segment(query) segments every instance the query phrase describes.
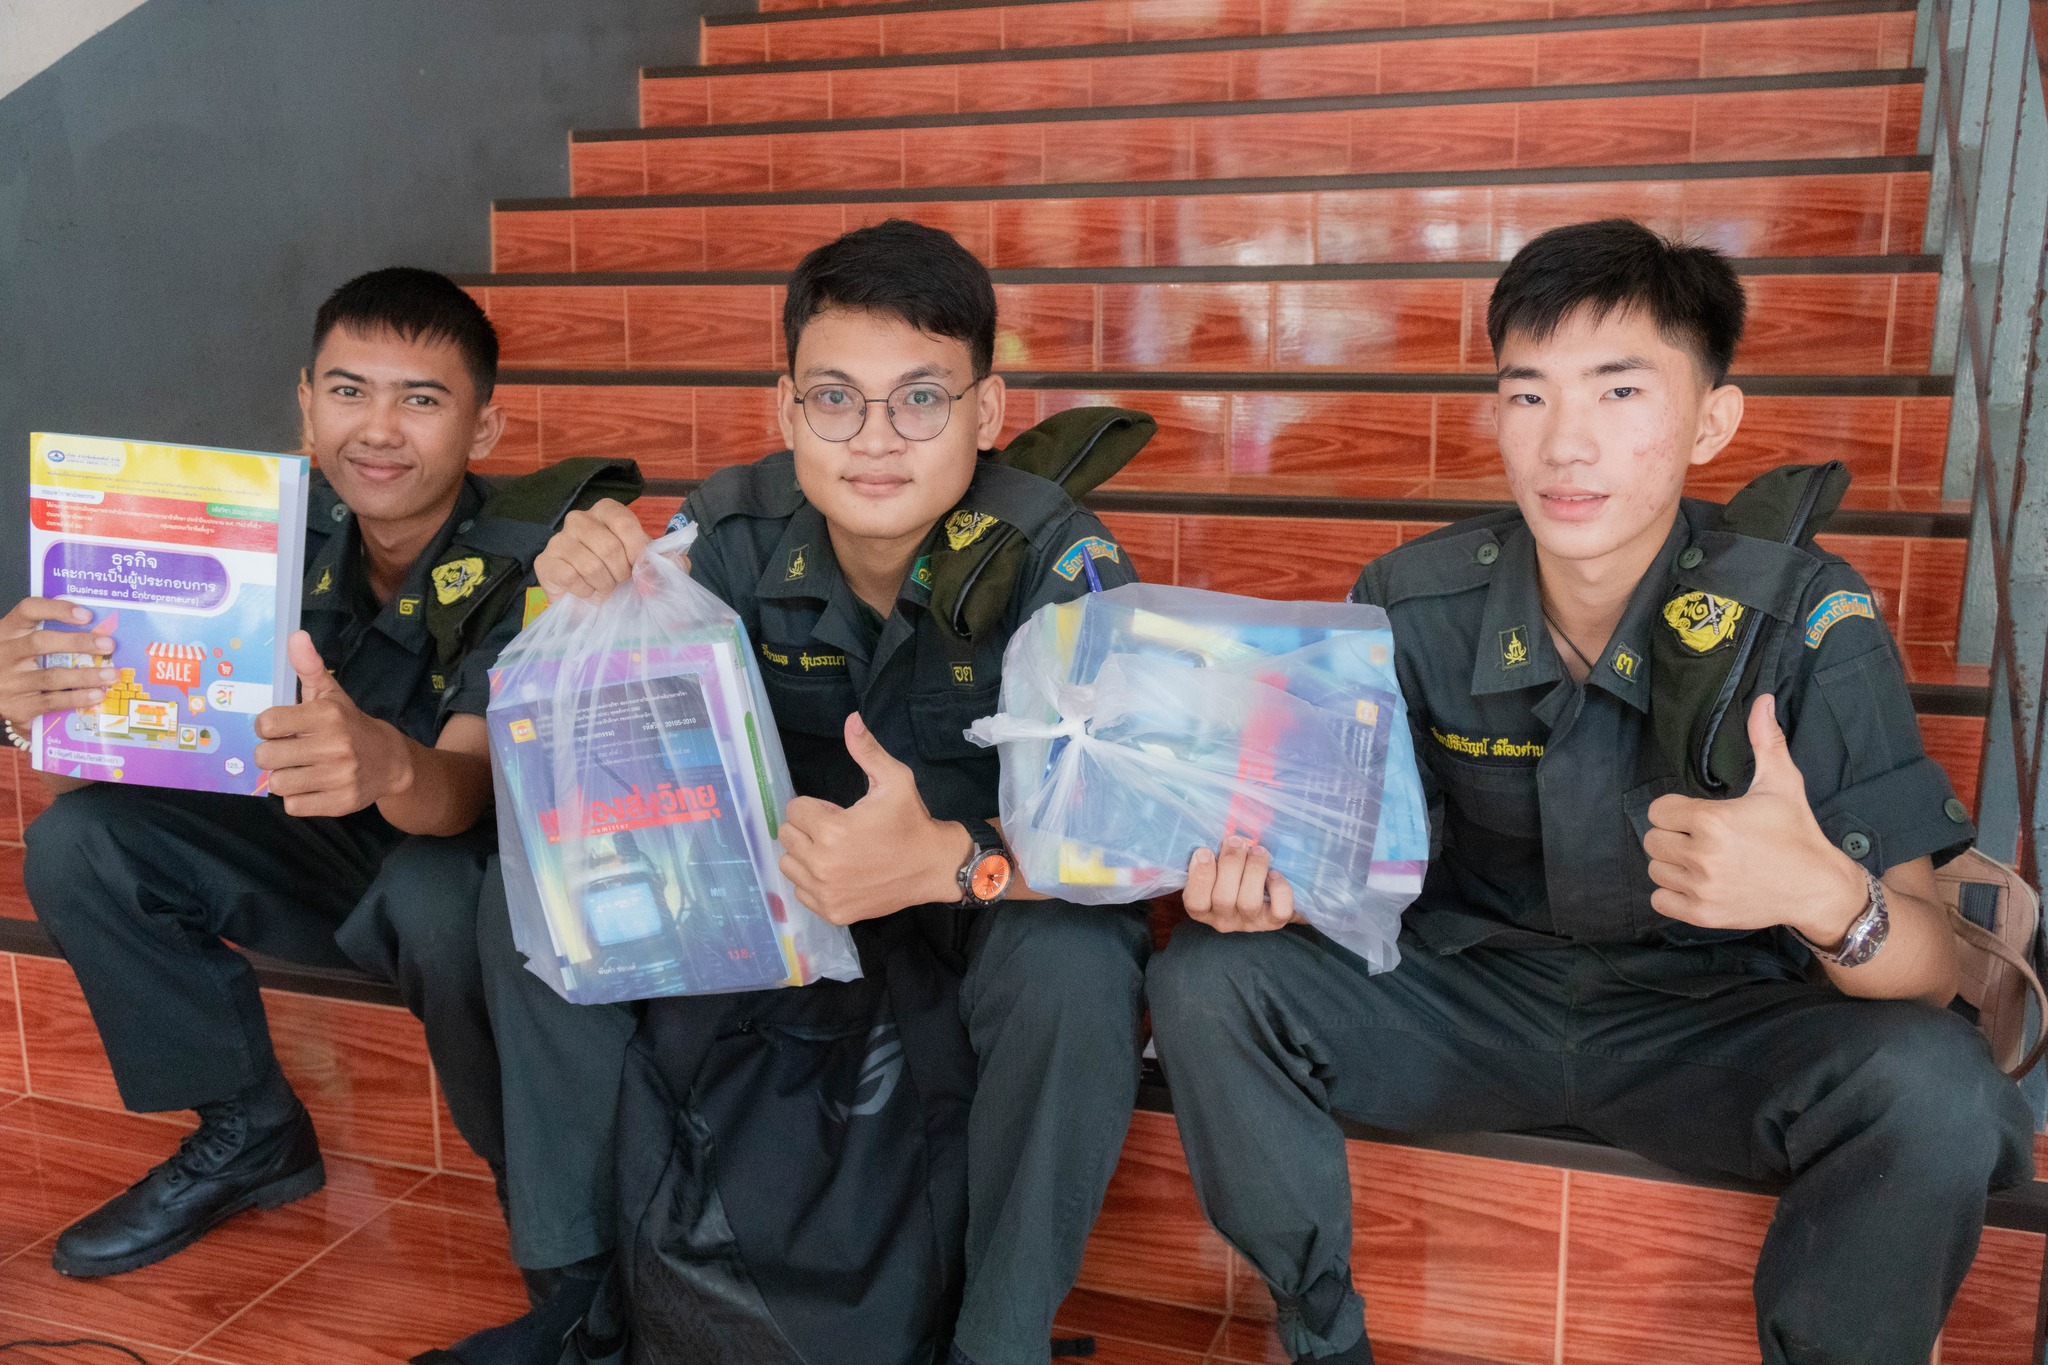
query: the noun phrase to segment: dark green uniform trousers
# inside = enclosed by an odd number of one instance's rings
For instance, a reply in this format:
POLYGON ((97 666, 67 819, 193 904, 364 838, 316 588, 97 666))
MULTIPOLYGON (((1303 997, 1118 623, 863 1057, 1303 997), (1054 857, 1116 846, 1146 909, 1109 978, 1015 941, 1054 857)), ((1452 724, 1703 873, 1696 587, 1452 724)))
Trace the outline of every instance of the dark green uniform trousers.
POLYGON ((1683 1172, 1786 1183, 1754 1274, 1758 1331, 1764 1365, 1923 1365, 1979 1241, 1987 1191, 2031 1176, 2031 1119, 2016 1087, 1992 1065, 1982 1039, 1961 1016, 1914 1002, 1856 1000, 1763 966, 1763 955, 1741 946, 1509 949, 1480 947, 1443 957, 1404 934, 1402 965, 1379 977, 1311 929, 1225 936, 1190 921, 1151 963, 1147 980, 1157 1042, 1197 1190, 1208 1217, 1269 1281, 1284 1343, 1297 1358, 1349 1349, 1363 1333, 1362 1302, 1350 1283, 1351 1195, 1338 1114, 1405 1132, 1508 1131, 1573 1127, 1683 1172))
POLYGON ((277 800, 96 783, 60 796, 28 829, 25 880, 33 908, 80 979, 125 1105, 144 1112, 183 1109, 231 1097, 266 1077, 276 1062, 254 970, 228 943, 295 963, 326 968, 358 967, 393 983, 424 1025, 430 1052, 458 1127, 479 1155, 505 1174, 515 1260, 534 1269, 566 1264, 611 1246, 611 1118, 630 1015, 569 1005, 523 969, 511 943, 489 827, 450 840, 403 836, 370 811, 341 819, 293 818, 277 800))

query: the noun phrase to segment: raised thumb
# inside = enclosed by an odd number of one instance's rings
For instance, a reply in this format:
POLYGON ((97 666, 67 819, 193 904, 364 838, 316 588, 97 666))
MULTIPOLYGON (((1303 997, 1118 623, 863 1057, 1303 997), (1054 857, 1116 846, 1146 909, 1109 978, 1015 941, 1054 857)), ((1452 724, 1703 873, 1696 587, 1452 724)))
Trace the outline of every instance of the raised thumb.
POLYGON ((300 684, 300 702, 304 703, 339 694, 341 690, 338 683, 328 671, 308 632, 299 629, 288 640, 287 651, 289 660, 300 684))
POLYGON ((1755 772, 1749 791, 1804 795, 1803 776, 1792 759, 1785 736, 1776 718, 1774 697, 1766 694, 1756 698, 1748 718, 1748 735, 1755 758, 1755 772))
POLYGON ((866 727, 858 711, 849 714, 845 726, 845 739, 849 752, 865 773, 869 782, 869 796, 878 795, 885 787, 890 787, 907 775, 907 767, 888 752, 866 727))

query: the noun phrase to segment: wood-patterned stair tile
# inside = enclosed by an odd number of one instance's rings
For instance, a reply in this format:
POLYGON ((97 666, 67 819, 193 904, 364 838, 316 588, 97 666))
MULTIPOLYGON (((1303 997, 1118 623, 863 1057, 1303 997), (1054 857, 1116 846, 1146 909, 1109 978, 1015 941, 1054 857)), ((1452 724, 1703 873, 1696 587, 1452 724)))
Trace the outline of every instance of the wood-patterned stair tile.
POLYGON ((1924 94, 1922 87, 1915 85, 1889 87, 1884 93, 1886 110, 1883 155, 1913 155, 1918 148, 1924 94))
POLYGON ((1984 1232, 1977 1257, 1954 1302, 1942 1334, 1938 1357, 1942 1365, 2029 1365, 2033 1359, 2035 1306, 2041 1285, 2044 1238, 2039 1234, 1991 1227, 1984 1232))
POLYGON ((1141 1111, 1134 1114, 1121 1156, 1087 1247, 1075 1288, 1220 1313, 1228 1311, 1228 1247, 1209 1225, 1197 1202, 1171 1115, 1141 1111))
POLYGON ((1904 581, 1906 541, 1903 537, 1823 534, 1817 538, 1817 544, 1847 561, 1867 582, 1880 619, 1896 634, 1899 630, 1904 581))
POLYGON ((1885 252, 1889 188, 1886 176, 1844 175, 1681 182, 1684 238, 1736 257, 1766 257, 1879 254, 1885 252))
MULTIPOLYGON (((978 51, 1004 48, 1003 33, 1005 10, 1001 8, 952 11, 936 16, 922 14, 888 15, 882 17, 882 45, 884 53, 891 55, 978 51)), ((1084 4, 1069 8, 1088 8, 1084 4)))
POLYGON ((637 195, 650 193, 644 149, 653 144, 640 141, 614 141, 610 142, 571 142, 569 155, 571 194, 577 196, 637 195))
POLYGON ((731 124, 846 117, 834 109, 832 72, 820 71, 801 71, 770 74, 734 74, 709 77, 708 124, 731 124))
POLYGON ((1666 236, 1684 236, 1683 181, 1621 181, 1580 185, 1507 185, 1492 188, 1492 231, 1490 255, 1494 259, 1507 261, 1535 236, 1559 226, 1613 217, 1631 218, 1666 236))
MULTIPOLYGON (((773 188, 771 138, 766 136, 729 136, 607 144, 576 143, 577 150, 591 146, 629 146, 646 148, 646 194, 661 194, 765 192, 773 188)), ((607 193, 640 192, 616 190, 607 193)))
MULTIPOLYGON (((1883 156, 1887 87, 1852 87, 1844 88, 1697 95, 1697 130, 1691 159, 1700 162, 1749 159, 1883 156)), ((1910 90, 1917 96, 1918 86, 1889 88, 1910 90)))
POLYGON ((1858 488, 1891 486, 1899 398, 1840 397, 1823 400, 1788 396, 1747 396, 1741 423, 1730 446, 1699 474, 1709 475, 1713 481, 1740 484, 1781 464, 1839 459, 1847 463, 1858 488))
POLYGON ((1538 35, 1535 83, 1539 86, 1589 84, 1697 78, 1701 71, 1702 29, 1698 26, 1685 25, 1660 28, 1639 28, 1608 33, 1564 32, 1538 35))
POLYGON ((1350 158, 1344 114, 1310 113, 1302 114, 1266 114, 1193 120, 1193 176, 1204 179, 1267 176, 1302 176, 1343 174, 1350 158))
POLYGON ((1232 36, 1252 36, 1262 32, 1262 5, 1260 0, 1130 0, 1130 42, 1145 42, 1232 36))
POLYGON ((1879 66, 1883 68, 1903 68, 1912 65, 1912 51, 1918 16, 1910 11, 1883 15, 1883 33, 1880 45, 1879 66))
MULTIPOLYGON (((29 766, 22 751, 9 745, 10 753, 0 759, 0 848, 18 848, 23 842, 24 823, 18 789, 23 782, 38 782, 42 781, 29 766)), ((19 874, 19 863, 0 873, 0 896, 10 889, 8 872, 19 874)), ((18 881, 18 875, 11 880, 18 881)))
POLYGON ((905 132, 896 128, 832 132, 783 134, 771 136, 772 188, 779 191, 890 188, 904 186, 905 132))
POLYGON ((28 1088, 30 1094, 118 1111, 123 1106, 95 1026, 71 967, 62 960, 21 955, 13 957, 28 1088))
POLYGON ((1886 251, 1900 253, 1920 252, 1926 249, 1925 233, 1927 218, 1930 175, 1926 172, 1901 172, 1889 176, 1891 189, 1886 251))
MULTIPOLYGON (((972 84, 978 77, 980 68, 929 67, 838 70, 830 74, 830 117, 838 119, 903 115, 953 113, 962 110, 960 94, 963 83, 972 84)), ((797 117, 826 117, 822 115, 805 115, 797 117)))
POLYGON ((1704 75, 1711 78, 1875 69, 1881 64, 1884 14, 1864 14, 1752 21, 1704 26, 1704 75))
POLYGON ((1436 39, 1402 42, 1381 55, 1379 89, 1383 94, 1525 87, 1535 83, 1537 40, 1532 34, 1485 38, 1436 39))
POLYGON ((1427 477, 1431 467, 1434 396, 1425 394, 1317 394, 1245 392, 1232 395, 1230 475, 1234 479, 1269 478, 1298 479, 1333 496, 1368 495, 1362 490, 1389 476, 1427 477))
POLYGON ((1110 486, 1120 489, 1156 488, 1174 490, 1220 486, 1230 473, 1230 395, 1219 393, 1125 393, 1106 391, 1070 391, 1042 394, 1041 420, 1052 413, 1081 406, 1115 406, 1145 411, 1156 419, 1159 430, 1137 458, 1113 479, 1110 486))
POLYGON ((910 186, 1039 184, 1046 176, 1046 130, 1038 124, 906 129, 903 133, 903 182, 910 186))
POLYGON ((1315 264, 1316 195, 1306 194, 1237 195, 1167 197, 1153 201, 1151 212, 1151 264, 1159 266, 1233 265, 1238 266, 1302 265, 1315 264))
POLYGON ((1023 286, 999 284, 996 288, 998 307, 996 366, 1009 369, 1090 370, 1097 369, 1095 286, 1085 285, 1023 286))
POLYGON ((1743 373, 1883 373, 1894 278, 1888 275, 1831 275, 1827 276, 1756 276, 1743 281, 1749 301, 1748 321, 1736 357, 1736 369, 1743 373))
POLYGON ((1264 31, 1268 33, 1304 33, 1336 30, 1398 27, 1406 22, 1404 0, 1267 0, 1264 31))
POLYGON ((766 61, 769 26, 765 25, 702 28, 700 59, 706 65, 752 63, 766 61))
POLYGON ((633 368, 716 369, 762 369, 774 366, 774 338, 778 320, 770 287, 758 285, 635 287, 627 289, 628 347, 633 368))
POLYGON ((1082 123, 1050 124, 1043 126, 1043 179, 1048 183, 1181 179, 1196 175, 1190 144, 1190 119, 1154 118, 1082 123))
POLYGON ((767 60, 776 62, 809 60, 844 56, 867 57, 883 55, 882 26, 879 17, 862 17, 822 19, 808 22, 767 25, 767 60))
POLYGON ((1897 460, 1894 483, 1902 487, 1939 486, 1943 474, 1952 401, 1945 397, 1901 399, 1897 460))
POLYGON ((1427 6, 1418 6, 1411 0, 1408 9, 1408 22, 1412 24, 1425 19, 1430 24, 1467 24, 1505 22, 1526 22, 1550 17, 1551 8, 1547 0, 1428 0, 1427 6))
POLYGON ((493 212, 490 220, 492 269, 498 272, 563 272, 573 269, 572 217, 566 212, 493 212))
POLYGON ((1170 515, 1141 513, 1103 512, 1100 518, 1129 556, 1142 581, 1163 584, 1176 583, 1178 518, 1170 515))
POLYGON ((1058 60, 995 62, 969 68, 958 84, 959 107, 964 112, 1083 107, 1093 105, 1092 63, 1084 58, 1058 60))
POLYGON ((550 462, 582 456, 634 459, 647 478, 690 478, 695 476, 693 390, 683 387, 599 385, 586 387, 564 386, 545 388, 541 394, 542 441, 550 462))
POLYGON ((262 993, 273 1044, 281 1067, 315 1122, 324 1151, 430 1170, 437 1164, 433 1096, 424 1036, 418 1021, 405 1009, 268 989, 262 993))
POLYGON ((640 85, 640 120, 643 127, 699 126, 710 122, 710 88, 714 77, 668 77, 664 78, 642 78, 640 85))
POLYGON ((1888 366, 1893 373, 1926 373, 1931 367, 1935 306, 1939 278, 1931 274, 1898 276, 1893 304, 1888 366))
MULTIPOLYGON (((96 1208, 145 1173, 151 1164, 174 1148, 181 1131, 160 1126, 162 1149, 149 1158, 105 1145, 67 1139, 17 1128, 0 1129, 0 1261, 4 1261, 96 1208)), ((91 1123, 86 1111, 72 1111, 82 1133, 91 1123)), ((9 975, 0 971, 0 988, 11 990, 9 975)))
MULTIPOLYGON (((573 269, 577 271, 692 271, 706 268, 705 209, 672 207, 575 211, 565 216, 573 220, 574 234, 572 264, 549 269, 573 269)), ((555 216, 531 214, 509 216, 555 216)))
POLYGON ((1002 19, 1001 46, 1006 49, 1115 43, 1131 41, 1130 5, 1124 0, 1096 0, 1092 3, 1065 3, 1055 12, 1036 5, 1013 6, 1000 11, 1002 19))
POLYGON ((1282 370, 1337 368, 1370 372, 1413 371, 1440 373, 1459 369, 1463 280, 1369 280, 1310 284, 1282 283, 1275 286, 1275 367, 1282 370))
POLYGON ((1359 43, 1301 47, 1253 49, 1232 53, 1232 97, 1239 100, 1265 100, 1315 97, 1372 95, 1380 92, 1380 68, 1388 49, 1398 52, 1407 45, 1359 43))
POLYGON ((1986 722, 1980 717, 1921 714, 1917 718, 1925 751, 1946 772, 1957 795, 1975 814, 1978 804, 1978 788, 1986 722))
POLYGON ((1231 54, 1227 52, 1200 52, 1097 59, 1090 62, 1094 105, 1107 106, 1226 101, 1231 100, 1231 54))
MULTIPOLYGON (((0 954, 0 1090, 9 1095, 22 1095, 28 1088, 13 954, 0 954)), ((9 875, 19 874, 19 859, 15 857, 7 871, 9 875)), ((10 1254, 10 1250, 0 1246, 0 1259, 10 1254)), ((0 1180, 0 1188, 5 1188, 6 1182, 0 1180)))
POLYGON ((779 204, 715 206, 704 209, 705 270, 792 269, 807 251, 840 235, 846 228, 845 211, 840 205, 779 204))
POLYGON ((1118 197, 1064 200, 1004 200, 993 203, 993 250, 982 258, 1001 268, 1137 267, 1151 264, 1186 263, 1148 259, 1148 228, 1150 202, 1139 197, 1118 197))
MULTIPOLYGON (((848 203, 844 208, 846 230, 851 230, 879 223, 889 219, 905 219, 946 231, 979 259, 988 262, 993 248, 990 203, 973 201, 936 201, 919 203, 848 203)), ((810 242, 810 246, 822 245, 831 238, 829 233, 810 242)))
POLYGON ((1147 1345, 1185 1353, 1193 1360, 1200 1360, 1215 1340, 1224 1317, 1221 1313, 1075 1289, 1063 1303, 1054 1320, 1055 1337, 1093 1336, 1100 1346, 1105 1339, 1147 1345))
POLYGON ((1564 100, 1522 107, 1514 164, 1521 167, 1588 166, 1683 162, 1694 159, 1693 98, 1680 96, 1622 101, 1614 99, 1564 100))
POLYGON ((624 289, 612 287, 568 286, 493 288, 488 311, 501 342, 501 363, 509 368, 619 368, 628 363, 624 289))
POLYGON ((1905 564, 1902 572, 1903 600, 1897 631, 1900 638, 1916 642, 1952 645, 1956 642, 1967 567, 1968 541, 1964 539, 1936 538, 1913 538, 1905 542, 1905 564))
POLYGON ((1315 262, 1323 264, 1368 263, 1387 261, 1468 261, 1492 259, 1490 219, 1493 189, 1474 187, 1320 192, 1315 197, 1315 262))
POLYGON ((487 459, 479 466, 480 472, 517 475, 537 470, 541 463, 539 415, 540 389, 536 386, 499 384, 494 391, 493 400, 505 411, 505 426, 498 442, 487 459))
POLYGON ((1496 400, 1493 394, 1443 394, 1436 397, 1434 475, 1435 479, 1465 481, 1500 477, 1502 470, 1496 427, 1496 400))
POLYGON ((1564 1296, 1563 1358, 1577 1365, 1639 1365, 1642 1361, 1668 1359, 1671 1343, 1684 1341, 1687 1365, 1752 1365, 1758 1358, 1751 1286, 1754 1267, 1775 1202, 1766 1197, 1578 1172, 1571 1175, 1564 1296))
POLYGON ((1218 516, 1182 516, 1179 531, 1179 580, 1183 585, 1277 600, 1339 601, 1347 594, 1364 564, 1393 548, 1400 541, 1397 523, 1360 520, 1218 516))
POLYGON ((1516 105, 1454 105, 1450 106, 1364 110, 1351 114, 1349 172, 1361 174, 1429 169, 1448 171, 1504 168, 1516 164, 1516 105))
POLYGON ((1269 367, 1273 340, 1272 286, 1261 284, 1101 285, 1100 363, 1103 369, 1152 369, 1170 366, 1195 370, 1255 370, 1269 367))
POLYGON ((706 387, 695 391, 697 477, 701 478, 724 466, 752 461, 774 451, 787 448, 778 419, 776 390, 768 389, 706 387))

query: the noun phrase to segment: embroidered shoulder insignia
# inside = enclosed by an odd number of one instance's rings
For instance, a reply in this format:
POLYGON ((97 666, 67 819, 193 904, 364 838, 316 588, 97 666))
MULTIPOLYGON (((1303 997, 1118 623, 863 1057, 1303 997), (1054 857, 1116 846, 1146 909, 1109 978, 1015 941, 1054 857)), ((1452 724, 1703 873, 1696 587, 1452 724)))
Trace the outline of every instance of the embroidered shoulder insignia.
POLYGON ((960 510, 949 515, 945 523, 945 531, 949 547, 955 551, 964 550, 980 538, 998 520, 991 515, 960 510))
POLYGON ((1701 591, 1691 591, 1673 598, 1662 609, 1663 619, 1685 648, 1697 654, 1708 654, 1730 643, 1745 612, 1744 606, 1738 602, 1701 591))
POLYGON ((1854 617, 1877 619, 1870 595, 1839 590, 1825 598, 1812 611, 1806 620, 1804 640, 1807 648, 1819 648, 1826 634, 1840 621, 1854 617))
POLYGON ((1054 572, 1067 581, 1074 581, 1082 571, 1084 558, 1120 562, 1121 551, 1119 545, 1099 537, 1089 536, 1077 542, 1060 555, 1053 565, 1054 572))
POLYGON ((438 603, 445 606, 469 597, 482 582, 485 576, 485 565, 481 557, 470 556, 435 566, 431 575, 438 603))

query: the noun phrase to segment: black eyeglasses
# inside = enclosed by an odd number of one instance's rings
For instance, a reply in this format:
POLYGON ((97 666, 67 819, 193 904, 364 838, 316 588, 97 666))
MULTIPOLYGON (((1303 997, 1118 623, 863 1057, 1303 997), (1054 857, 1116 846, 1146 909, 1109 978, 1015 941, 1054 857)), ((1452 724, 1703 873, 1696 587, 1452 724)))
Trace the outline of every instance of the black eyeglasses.
POLYGON ((832 383, 816 384, 795 398, 813 432, 822 440, 837 443, 849 442, 863 429, 870 406, 884 404, 891 427, 906 441, 924 441, 936 438, 948 426, 951 406, 982 381, 978 378, 957 394, 949 393, 943 385, 933 382, 915 382, 900 386, 883 399, 870 399, 852 385, 832 383))

